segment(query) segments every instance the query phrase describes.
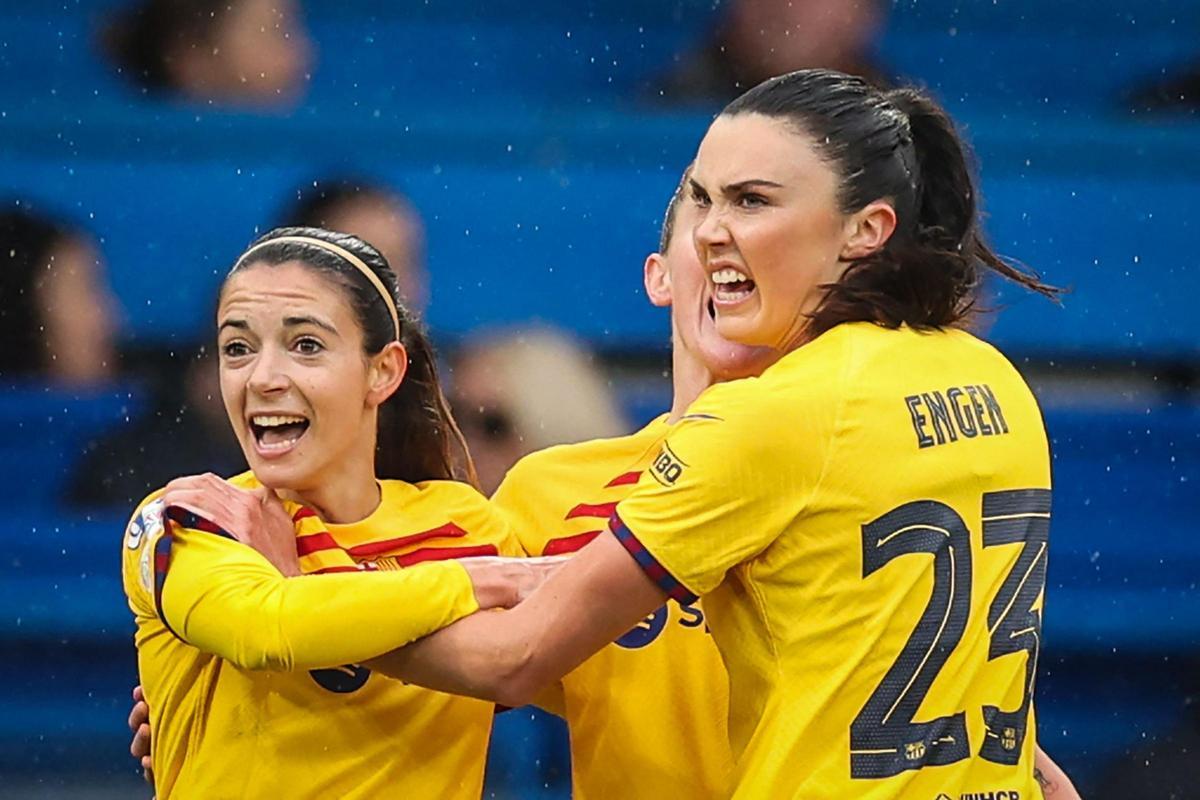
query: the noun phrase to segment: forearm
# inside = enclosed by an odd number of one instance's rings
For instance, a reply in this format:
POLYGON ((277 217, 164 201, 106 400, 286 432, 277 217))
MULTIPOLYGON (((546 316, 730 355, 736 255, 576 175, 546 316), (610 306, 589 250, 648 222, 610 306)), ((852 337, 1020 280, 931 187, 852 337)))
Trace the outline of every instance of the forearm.
POLYGON ((185 540, 174 545, 170 569, 163 590, 162 610, 166 621, 186 642, 247 669, 302 670, 360 662, 401 647, 478 609, 469 578, 461 566, 453 562, 429 564, 399 571, 360 572, 285 578, 255 552, 234 542, 185 540))
POLYGON ((512 706, 525 704, 513 692, 518 680, 529 677, 528 666, 535 648, 532 633, 512 624, 513 611, 489 611, 474 614, 414 643, 370 661, 367 665, 381 673, 404 681, 440 691, 473 697, 512 706))
POLYGON ((1045 800, 1081 800, 1080 796, 1067 775, 1040 747, 1036 747, 1034 774, 1037 782, 1043 793, 1045 800))
POLYGON ((665 598, 612 536, 602 536, 584 549, 520 605, 512 610, 475 614, 398 651, 370 663, 373 668, 404 681, 442 691, 476 697, 511 706, 524 705, 603 646, 619 637, 641 618, 662 604, 665 598))

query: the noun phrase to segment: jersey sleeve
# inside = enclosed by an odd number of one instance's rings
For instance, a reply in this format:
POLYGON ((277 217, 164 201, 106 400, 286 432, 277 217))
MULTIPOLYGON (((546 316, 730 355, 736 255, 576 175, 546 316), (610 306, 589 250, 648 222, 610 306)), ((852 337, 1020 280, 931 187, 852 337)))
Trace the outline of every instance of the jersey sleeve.
POLYGON ((816 406, 810 415, 793 407, 801 398, 771 396, 769 388, 756 381, 740 381, 711 388, 690 409, 667 437, 658 454, 629 497, 619 503, 610 524, 617 537, 647 574, 673 599, 686 603, 717 588, 731 568, 762 553, 803 510, 820 480, 833 424, 833 412, 816 406))
POLYGON ((467 571, 454 561, 426 563, 396 571, 362 571, 284 578, 262 555, 222 533, 190 526, 203 523, 181 513, 182 525, 172 522, 158 540, 154 590, 161 620, 183 641, 246 669, 296 670, 323 668, 364 661, 400 647, 479 610, 467 571))
POLYGON ((162 515, 162 504, 157 499, 161 491, 153 493, 139 504, 126 528, 122 542, 122 582, 129 606, 136 618, 150 618, 156 615, 153 597, 154 553, 157 537, 163 532, 162 515))

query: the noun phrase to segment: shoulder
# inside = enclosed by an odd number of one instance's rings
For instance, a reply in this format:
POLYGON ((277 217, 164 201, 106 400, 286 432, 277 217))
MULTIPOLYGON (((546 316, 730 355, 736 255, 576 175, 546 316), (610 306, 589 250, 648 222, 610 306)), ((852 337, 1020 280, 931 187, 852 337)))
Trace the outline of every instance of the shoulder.
MULTIPOLYGON (((164 510, 161 498, 166 489, 165 485, 152 492, 136 505, 125 533, 125 541, 127 549, 136 550, 143 537, 155 535, 163 529, 164 510)), ((242 489, 254 489, 261 485, 250 470, 226 479, 232 485, 242 489)))
POLYGON ((410 493, 409 502, 423 505, 427 504, 448 508, 456 507, 469 508, 487 507, 488 499, 475 487, 465 482, 450 480, 431 480, 417 483, 407 483, 400 481, 380 481, 385 485, 399 485, 407 488, 410 493))
POLYGON ((161 488, 151 493, 136 505, 125 532, 125 546, 130 550, 135 550, 139 548, 143 540, 162 530, 163 524, 163 507, 160 499, 165 489, 161 488))
POLYGON ((252 489, 256 489, 262 485, 257 479, 252 471, 247 471, 228 478, 225 480, 235 487, 248 490, 252 489))
POLYGON ((163 490, 158 489, 138 503, 123 533, 122 562, 123 587, 133 610, 139 617, 153 616, 154 555, 157 544, 165 529, 163 516, 164 510, 161 498, 163 490))
MULTIPOLYGON (((490 554, 507 556, 524 556, 524 549, 515 535, 506 516, 502 514, 498 507, 473 486, 462 482, 438 480, 415 484, 423 501, 430 503, 459 530, 468 546, 480 548, 491 548, 490 554)), ((476 555, 486 555, 490 553, 481 549, 476 555)))
POLYGON ((582 483, 581 472, 595 468, 601 472, 610 469, 612 464, 634 458, 657 443, 670 429, 664 414, 637 431, 627 435, 552 446, 526 455, 511 467, 492 499, 506 503, 533 484, 541 492, 560 480, 574 487, 582 483))
POLYGON ((448 480, 433 480, 410 484, 397 481, 384 483, 397 483, 409 489, 405 506, 406 516, 428 515, 430 519, 448 518, 473 534, 490 529, 500 523, 500 516, 492 502, 473 486, 464 482, 448 480))

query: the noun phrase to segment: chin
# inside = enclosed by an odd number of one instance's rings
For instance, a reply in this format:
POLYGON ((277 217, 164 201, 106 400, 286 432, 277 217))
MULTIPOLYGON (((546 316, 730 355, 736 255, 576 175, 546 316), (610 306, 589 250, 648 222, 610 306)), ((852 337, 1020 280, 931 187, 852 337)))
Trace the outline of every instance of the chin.
POLYGON ((261 485, 274 491, 298 490, 305 482, 306 472, 289 465, 255 459, 250 462, 250 468, 255 477, 261 485))
POLYGON ((762 331, 758 329, 755 319, 747 317, 718 316, 716 322, 716 329, 720 336, 735 347, 749 347, 766 346, 767 342, 762 331))

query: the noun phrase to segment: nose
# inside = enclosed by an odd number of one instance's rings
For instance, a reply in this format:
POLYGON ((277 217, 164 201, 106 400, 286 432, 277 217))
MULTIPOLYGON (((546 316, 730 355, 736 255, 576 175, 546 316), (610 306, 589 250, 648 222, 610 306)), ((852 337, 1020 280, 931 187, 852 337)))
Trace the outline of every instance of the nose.
POLYGON ((247 388, 253 393, 264 396, 268 396, 284 392, 288 389, 290 382, 285 369, 285 362, 286 356, 276 348, 266 347, 255 358, 247 384, 247 388))
POLYGON ((729 245, 731 240, 724 215, 717 207, 711 206, 706 211, 693 230, 694 243, 702 261, 706 260, 706 254, 713 250, 729 245))

